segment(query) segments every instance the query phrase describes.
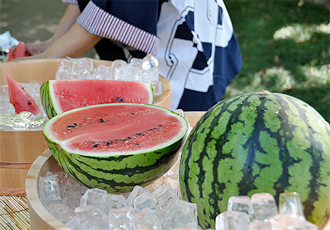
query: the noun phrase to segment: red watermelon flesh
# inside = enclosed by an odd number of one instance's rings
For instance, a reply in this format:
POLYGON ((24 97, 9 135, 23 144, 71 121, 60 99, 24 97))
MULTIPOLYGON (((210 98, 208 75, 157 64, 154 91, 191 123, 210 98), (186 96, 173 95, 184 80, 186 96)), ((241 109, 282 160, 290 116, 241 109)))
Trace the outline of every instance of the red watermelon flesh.
POLYGON ((178 136, 185 130, 181 119, 177 116, 173 116, 173 113, 166 110, 160 107, 141 104, 123 103, 118 104, 112 104, 92 106, 81 109, 72 110, 71 116, 60 116, 51 126, 53 138, 62 143, 68 148, 82 153, 91 151, 100 153, 104 152, 108 154, 118 152, 138 152, 146 149, 150 149, 156 146, 164 145, 168 142, 173 141, 173 137, 178 136))
POLYGON ((63 112, 77 108, 96 104, 117 103, 121 103, 125 102, 136 103, 151 104, 154 102, 154 98, 151 85, 146 83, 127 81, 103 80, 49 80, 49 92, 53 101, 52 102, 57 110, 57 114, 63 112))
POLYGON ((35 101, 28 92, 27 92, 20 86, 18 82, 13 79, 8 73, 7 76, 8 90, 9 94, 10 102, 14 107, 17 114, 21 112, 25 111, 33 113, 35 115, 35 119, 41 118, 42 116, 42 112, 38 106, 35 101))
POLYGON ((7 58, 7 62, 13 59, 23 57, 31 56, 31 55, 27 49, 27 48, 24 42, 19 42, 19 43, 15 48, 11 48, 8 53, 7 58))

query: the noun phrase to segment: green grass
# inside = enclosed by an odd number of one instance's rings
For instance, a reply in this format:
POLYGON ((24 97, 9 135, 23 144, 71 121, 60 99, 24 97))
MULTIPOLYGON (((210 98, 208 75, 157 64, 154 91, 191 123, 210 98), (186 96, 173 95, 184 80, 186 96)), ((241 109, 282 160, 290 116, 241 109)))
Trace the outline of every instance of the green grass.
POLYGON ((254 92, 262 90, 267 90, 273 92, 281 92, 298 98, 304 101, 313 107, 330 123, 330 34, 329 11, 323 6, 311 3, 298 4, 298 1, 282 0, 284 1, 226 0, 224 1, 229 12, 240 47, 243 59, 243 66, 241 71, 227 88, 226 97, 246 92, 254 92))

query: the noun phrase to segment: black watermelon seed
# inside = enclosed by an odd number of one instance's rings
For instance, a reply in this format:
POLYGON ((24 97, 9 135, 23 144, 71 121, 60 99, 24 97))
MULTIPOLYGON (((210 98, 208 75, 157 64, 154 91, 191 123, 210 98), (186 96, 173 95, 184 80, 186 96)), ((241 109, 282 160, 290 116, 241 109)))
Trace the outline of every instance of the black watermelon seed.
POLYGON ((104 122, 104 120, 102 119, 100 119, 100 123, 104 122))
POLYGON ((93 145, 93 147, 98 147, 98 144, 94 144, 96 145, 93 145))

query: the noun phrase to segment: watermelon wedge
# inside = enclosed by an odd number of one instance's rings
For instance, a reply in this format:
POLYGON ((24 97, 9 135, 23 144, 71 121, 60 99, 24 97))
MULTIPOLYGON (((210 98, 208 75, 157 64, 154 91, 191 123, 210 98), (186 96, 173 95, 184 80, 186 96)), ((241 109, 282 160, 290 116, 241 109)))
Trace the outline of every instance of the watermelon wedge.
POLYGON ((18 82, 13 79, 8 73, 7 76, 8 90, 9 94, 10 102, 14 107, 17 114, 21 112, 25 111, 33 113, 35 116, 35 120, 39 119, 43 117, 43 113, 40 109, 35 101, 30 94, 21 87, 18 82))
POLYGON ((162 175, 173 166, 179 155, 176 151, 180 148, 183 139, 187 132, 188 124, 185 118, 165 108, 153 105, 134 103, 110 103, 83 107, 67 111, 49 120, 42 129, 51 152, 62 169, 76 181, 88 187, 103 189, 112 193, 130 192, 136 185, 146 186, 162 175))
POLYGON ((126 81, 106 80, 49 80, 40 87, 42 104, 49 119, 66 111, 81 107, 98 104, 113 103, 121 103, 126 102, 135 103, 154 104, 154 97, 152 85, 147 83, 126 81))
POLYGON ((7 57, 7 62, 13 59, 23 57, 31 56, 31 55, 27 49, 25 43, 20 41, 18 45, 14 48, 9 49, 9 51, 7 57))

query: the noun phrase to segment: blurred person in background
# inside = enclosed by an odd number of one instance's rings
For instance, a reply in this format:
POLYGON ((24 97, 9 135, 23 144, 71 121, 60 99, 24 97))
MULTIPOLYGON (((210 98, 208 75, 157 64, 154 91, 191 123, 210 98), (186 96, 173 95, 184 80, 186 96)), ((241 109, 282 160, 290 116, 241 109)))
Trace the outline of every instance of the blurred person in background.
POLYGON ((227 87, 240 70, 242 65, 242 60, 240 51, 229 15, 225 6, 223 0, 143 0, 135 1, 93 0, 89 1, 73 0, 61 0, 68 3, 68 7, 57 28, 52 38, 43 42, 27 45, 28 50, 32 56, 23 59, 63 58, 68 56, 72 58, 77 58, 94 47, 100 59, 113 61, 119 59, 129 62, 133 58, 142 58, 148 54, 154 55, 159 60, 159 73, 170 81, 172 88, 171 110, 180 109, 187 111, 205 111, 222 99, 227 87))

